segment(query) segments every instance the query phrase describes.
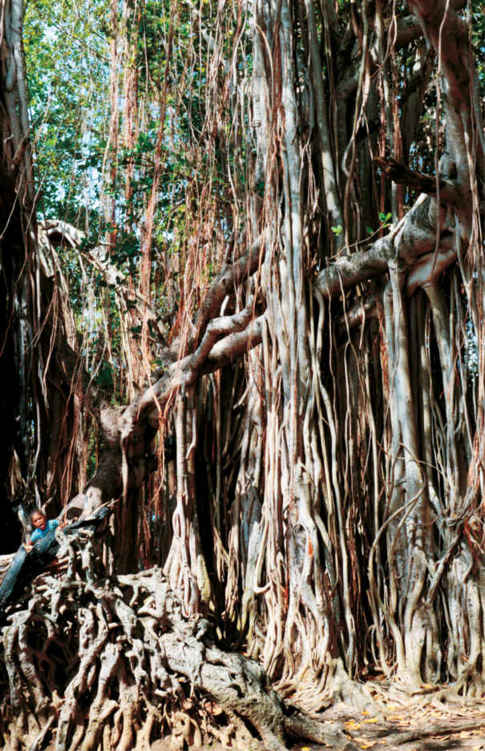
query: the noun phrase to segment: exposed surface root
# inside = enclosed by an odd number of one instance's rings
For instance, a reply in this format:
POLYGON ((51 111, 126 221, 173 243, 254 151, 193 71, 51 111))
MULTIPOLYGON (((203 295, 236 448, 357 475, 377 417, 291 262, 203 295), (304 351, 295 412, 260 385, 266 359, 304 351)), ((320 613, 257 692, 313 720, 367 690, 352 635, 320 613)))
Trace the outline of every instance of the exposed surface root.
MULTIPOLYGON (((122 751, 149 749, 151 744, 169 733, 173 749, 214 742, 247 749, 261 747, 282 751, 290 738, 306 738, 338 748, 352 749, 344 735, 284 704, 268 684, 260 664, 218 646, 210 622, 202 618, 188 618, 159 568, 132 575, 93 578, 91 570, 71 565, 67 576, 44 575, 35 580, 29 599, 10 607, 2 634, 4 675, 0 676, 9 697, 0 710, 0 743, 4 749, 44 749, 48 746, 56 751, 88 751, 107 748, 122 751)), ((90 560, 84 549, 83 561, 90 560)))

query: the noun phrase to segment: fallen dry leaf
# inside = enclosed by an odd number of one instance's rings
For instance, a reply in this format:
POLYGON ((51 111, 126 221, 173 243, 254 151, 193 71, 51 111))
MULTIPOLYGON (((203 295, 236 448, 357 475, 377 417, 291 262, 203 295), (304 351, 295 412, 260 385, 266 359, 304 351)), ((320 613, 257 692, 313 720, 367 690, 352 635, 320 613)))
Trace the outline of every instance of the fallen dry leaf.
POLYGON ((361 738, 355 738, 354 740, 358 743, 360 748, 363 749, 368 749, 373 747, 377 742, 378 741, 369 741, 365 739, 361 738))
POLYGON ((353 720, 349 720, 344 723, 344 726, 349 729, 356 729, 360 728, 360 724, 353 720))

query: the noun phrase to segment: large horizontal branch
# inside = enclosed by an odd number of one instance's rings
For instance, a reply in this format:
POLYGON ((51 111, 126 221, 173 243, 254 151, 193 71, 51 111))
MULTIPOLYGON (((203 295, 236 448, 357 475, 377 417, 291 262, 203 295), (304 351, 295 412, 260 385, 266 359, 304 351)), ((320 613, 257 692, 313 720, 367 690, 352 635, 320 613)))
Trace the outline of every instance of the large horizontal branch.
POLYGON ((263 249, 263 237, 261 236, 254 242, 248 252, 229 265, 225 266, 211 285, 201 305, 196 322, 196 343, 200 339, 208 322, 219 314, 221 305, 225 297, 233 292, 237 286, 256 271, 260 262, 263 249))
POLYGON ((404 164, 392 158, 384 159, 377 157, 374 160, 382 170, 384 174, 394 182, 398 184, 402 184, 426 194, 435 195, 439 192, 440 201, 457 204, 460 204, 460 195, 454 182, 445 178, 432 176, 416 171, 412 170, 404 164))
MULTIPOLYGON (((405 278, 404 292, 410 298, 418 288, 425 288, 435 283, 438 278, 456 259, 456 253, 454 249, 446 248, 438 248, 438 250, 420 256, 405 278)), ((361 325, 372 316, 376 315, 379 296, 378 294, 371 294, 357 299, 350 309, 338 318, 338 325, 343 329, 352 328, 361 325)))
POLYGON ((265 319, 265 315, 263 314, 251 322, 244 331, 227 335, 216 343, 212 348, 208 354, 207 361, 203 369, 203 373, 211 372, 231 363, 262 342, 262 332, 265 319))
POLYGON ((207 359, 217 341, 224 337, 244 332, 250 321, 254 316, 254 302, 251 297, 245 309, 235 314, 228 316, 222 316, 210 320, 206 327, 204 335, 200 344, 194 352, 182 361, 186 370, 197 374, 207 359))
POLYGON ((261 342, 264 314, 249 321, 249 317, 252 313, 251 309, 246 309, 240 313, 230 316, 224 316, 213 320, 208 328, 208 332, 196 352, 188 355, 169 367, 167 373, 158 380, 155 384, 145 391, 136 404, 137 411, 144 411, 149 407, 155 407, 166 401, 177 388, 193 384, 201 374, 214 371, 228 362, 232 361, 261 342))
POLYGON ((149 415, 150 421, 155 423, 162 407, 179 388, 191 386, 201 375, 217 370, 238 358, 261 342, 264 314, 249 320, 254 313, 251 307, 231 316, 225 316, 213 319, 198 349, 170 366, 162 377, 124 410, 120 422, 122 439, 127 440, 139 420, 149 415))
POLYGON ((339 294, 344 290, 352 287, 361 282, 387 273, 390 260, 398 259, 403 266, 411 271, 420 258, 439 248, 441 253, 455 252, 455 237, 451 229, 451 218, 448 211, 432 197, 421 194, 411 209, 395 226, 391 227, 388 234, 371 244, 366 250, 346 255, 341 255, 330 261, 329 265, 319 273, 314 282, 314 288, 326 298, 339 294))
MULTIPOLYGON (((161 359, 174 364, 190 354, 195 348, 199 347, 208 326, 220 312, 223 303, 226 297, 233 295, 237 288, 253 274, 258 269, 264 249, 264 235, 260 235, 253 243, 247 253, 241 256, 232 263, 225 266, 211 284, 203 299, 199 309, 195 323, 195 331, 192 335, 185 339, 182 346, 179 337, 174 340, 170 348, 165 349, 161 356, 161 359)), ((164 368, 155 371, 155 379, 161 377, 164 368)))
POLYGON ((347 256, 341 256, 330 262, 329 266, 320 272, 313 284, 324 297, 330 297, 341 292, 345 289, 354 286, 358 283, 380 275, 387 271, 389 260, 395 255, 391 236, 387 236, 376 241, 368 250, 351 254, 347 256))
POLYGON ((154 469, 150 459, 150 444, 157 430, 159 418, 165 404, 179 389, 192 385, 202 375, 215 371, 239 358, 261 342, 265 314, 255 317, 252 308, 247 308, 239 313, 214 319, 207 328, 207 332, 197 350, 169 366, 164 374, 140 396, 125 408, 105 409, 101 415, 101 425, 103 436, 103 447, 96 472, 84 492, 75 497, 70 505, 88 514, 105 502, 120 495, 122 488, 122 448, 128 458, 129 467, 128 488, 139 487, 148 473, 154 469))

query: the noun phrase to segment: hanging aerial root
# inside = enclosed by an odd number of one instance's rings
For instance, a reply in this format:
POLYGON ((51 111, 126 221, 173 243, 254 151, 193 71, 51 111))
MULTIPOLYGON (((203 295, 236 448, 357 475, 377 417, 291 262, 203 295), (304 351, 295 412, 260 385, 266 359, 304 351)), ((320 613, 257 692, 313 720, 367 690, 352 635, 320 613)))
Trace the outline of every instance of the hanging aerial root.
POLYGON ((5 749, 44 749, 50 742, 55 751, 93 751, 101 747, 123 751, 149 749, 151 743, 169 734, 173 748, 182 748, 184 744, 196 746, 224 740, 234 748, 264 747, 273 751, 285 750, 288 738, 303 738, 349 750, 353 748, 343 733, 327 730, 325 725, 284 704, 269 685, 262 666, 238 653, 228 652, 218 645, 211 622, 203 618, 186 618, 180 601, 158 567, 138 574, 95 579, 81 567, 71 567, 71 577, 45 574, 37 579, 23 601, 10 607, 2 634, 4 674, 0 678, 9 687, 5 692, 9 697, 0 715, 0 735, 5 749))

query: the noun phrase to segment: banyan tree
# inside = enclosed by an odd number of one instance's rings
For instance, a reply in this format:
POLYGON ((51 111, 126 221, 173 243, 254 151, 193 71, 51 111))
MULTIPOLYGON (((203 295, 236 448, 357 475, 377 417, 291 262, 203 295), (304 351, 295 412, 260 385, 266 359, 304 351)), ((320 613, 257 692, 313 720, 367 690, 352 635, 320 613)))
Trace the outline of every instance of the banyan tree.
MULTIPOLYGON (((42 210, 42 127, 30 121, 22 41, 22 2, 2 0, 1 124, 2 128, 1 340, 2 510, 13 526, 13 506, 43 505, 52 516, 67 507, 86 518, 108 503, 112 517, 102 536, 64 540, 67 570, 35 579, 4 613, 1 681, 8 697, 0 713, 0 734, 12 748, 40 747, 142 749, 177 725, 185 727, 185 741, 196 744, 219 738, 223 724, 246 746, 259 736, 268 748, 283 748, 287 733, 329 741, 301 711, 317 711, 335 700, 367 701, 363 680, 381 673, 409 693, 440 686, 462 695, 480 695, 484 680, 484 634, 485 298, 482 225, 485 203, 483 11, 476 0, 363 0, 242 0, 193 3, 189 0, 90 2, 105 13, 106 95, 102 117, 93 103, 85 105, 104 134, 96 172, 97 198, 72 178, 79 210, 57 216, 42 210)), ((85 117, 78 121, 85 149, 94 145, 85 117)))

